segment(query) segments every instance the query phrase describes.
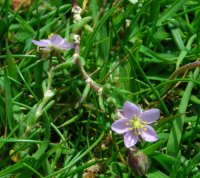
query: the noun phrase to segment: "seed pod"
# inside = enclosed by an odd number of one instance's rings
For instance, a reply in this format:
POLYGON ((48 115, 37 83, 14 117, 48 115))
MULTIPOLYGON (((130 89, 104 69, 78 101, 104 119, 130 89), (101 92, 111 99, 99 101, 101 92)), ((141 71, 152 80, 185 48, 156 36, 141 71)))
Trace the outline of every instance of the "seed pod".
POLYGON ((90 85, 91 84, 87 83, 84 90, 80 100, 80 103, 82 103, 87 97, 90 91, 90 85))
POLYGON ((103 96, 101 95, 99 95, 98 98, 99 108, 100 106, 101 111, 105 112, 105 109, 103 100, 103 96))
POLYGON ((86 85, 81 97, 77 104, 76 103, 75 109, 77 109, 80 105, 87 97, 89 93, 91 88, 89 83, 86 83, 86 85))
POLYGON ((141 151, 137 148, 135 147, 133 148, 129 148, 128 151, 128 164, 131 169, 135 175, 140 176, 141 176, 145 175, 147 171, 150 166, 150 163, 147 156, 141 151))

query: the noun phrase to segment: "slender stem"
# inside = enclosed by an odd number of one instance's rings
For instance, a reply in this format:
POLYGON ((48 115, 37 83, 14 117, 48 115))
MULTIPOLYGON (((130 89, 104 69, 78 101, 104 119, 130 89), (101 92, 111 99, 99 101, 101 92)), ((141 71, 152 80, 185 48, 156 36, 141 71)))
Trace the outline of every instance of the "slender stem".
POLYGON ((79 61, 81 60, 76 60, 76 62, 75 62, 81 72, 81 73, 83 77, 86 81, 87 82, 88 82, 93 89, 97 92, 99 92, 101 89, 101 87, 97 85, 95 81, 93 81, 85 70, 81 62, 79 61))
MULTIPOLYGON (((173 80, 179 75, 182 73, 183 73, 191 69, 195 68, 200 67, 200 61, 196 61, 185 65, 181 67, 176 70, 170 75, 169 80, 173 80)), ((173 87, 167 92, 168 89, 170 88, 171 84, 170 84, 165 87, 164 88, 164 92, 162 93, 166 93, 163 98, 164 98, 176 87, 178 86, 176 85, 173 87)))
POLYGON ((178 75, 182 73, 187 71, 188 70, 195 68, 200 67, 200 61, 195 61, 197 62, 190 63, 183 66, 173 72, 169 78, 171 80, 175 79, 178 75))
POLYGON ((54 92, 51 91, 51 86, 53 79, 53 68, 51 68, 48 73, 47 86, 47 88, 45 92, 44 91, 44 96, 41 103, 39 105, 36 111, 34 123, 38 122, 37 121, 42 115, 44 111, 43 108, 44 110, 44 108, 52 97, 54 96, 54 92))
MULTIPOLYGON (((80 38, 82 31, 80 30, 74 34, 75 53, 74 54, 74 63, 76 64, 80 71, 82 75, 86 82, 90 84, 91 88, 95 91, 100 93, 101 95, 102 91, 102 87, 101 87, 98 85, 96 83, 93 79, 92 80, 89 74, 88 74, 84 68, 84 67, 79 59, 80 53, 80 46, 81 36, 80 38)), ((76 0, 72 0, 72 4, 73 6, 72 11, 74 15, 73 17, 73 21, 74 23, 78 23, 82 18, 81 17, 81 12, 82 10, 78 5, 76 0)))

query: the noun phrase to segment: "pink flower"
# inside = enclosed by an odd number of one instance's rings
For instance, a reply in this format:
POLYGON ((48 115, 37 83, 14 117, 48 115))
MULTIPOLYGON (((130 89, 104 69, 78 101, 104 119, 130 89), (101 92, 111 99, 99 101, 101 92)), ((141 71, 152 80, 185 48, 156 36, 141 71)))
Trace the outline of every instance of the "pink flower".
POLYGON ((146 141, 151 142, 157 141, 158 139, 157 135, 155 131, 152 127, 148 125, 154 122, 159 119, 160 115, 160 113, 159 109, 151 109, 144 111, 142 111, 140 107, 128 101, 126 101, 121 112, 118 113, 119 120, 116 121, 112 124, 111 129, 117 133, 120 134, 124 134, 124 142, 126 147, 129 148, 133 146, 138 142, 139 136, 146 141))
POLYGON ((74 48, 74 44, 72 43, 67 43, 65 39, 64 39, 59 35, 55 34, 49 37, 51 38, 48 39, 43 39, 39 41, 33 40, 32 41, 35 45, 39 46, 41 50, 45 50, 50 51, 55 49, 56 50, 61 50, 59 51, 68 50, 74 48))

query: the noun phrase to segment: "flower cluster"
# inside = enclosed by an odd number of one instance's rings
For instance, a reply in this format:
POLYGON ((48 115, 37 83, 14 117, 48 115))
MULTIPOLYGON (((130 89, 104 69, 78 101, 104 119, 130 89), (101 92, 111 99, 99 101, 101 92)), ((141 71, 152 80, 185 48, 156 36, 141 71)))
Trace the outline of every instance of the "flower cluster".
POLYGON ((148 125, 154 122, 159 119, 160 115, 160 113, 159 109, 151 109, 144 111, 142 111, 140 107, 128 101, 126 101, 121 112, 120 110, 118 113, 119 120, 116 121, 112 124, 111 129, 117 133, 120 134, 124 134, 124 142, 126 147, 129 148, 133 146, 138 142, 139 136, 141 136, 145 141, 152 142, 159 140, 155 131, 152 127, 148 125))
POLYGON ((39 41, 33 40, 32 41, 35 45, 39 46, 41 50, 52 51, 52 50, 56 50, 60 51, 67 50, 74 48, 74 43, 66 43, 68 42, 59 35, 55 34, 54 34, 48 39, 43 39, 39 41))

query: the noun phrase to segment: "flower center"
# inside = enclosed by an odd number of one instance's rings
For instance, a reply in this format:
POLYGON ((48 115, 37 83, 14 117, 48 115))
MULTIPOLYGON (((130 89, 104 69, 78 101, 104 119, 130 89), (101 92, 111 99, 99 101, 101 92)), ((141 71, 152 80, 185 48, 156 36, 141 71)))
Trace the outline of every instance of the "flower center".
POLYGON ((140 136, 141 132, 141 129, 146 130, 145 126, 147 123, 146 122, 142 122, 140 118, 138 116, 134 115, 134 117, 130 119, 130 121, 125 124, 129 126, 130 126, 129 130, 134 130, 135 135, 136 134, 139 134, 140 136))

